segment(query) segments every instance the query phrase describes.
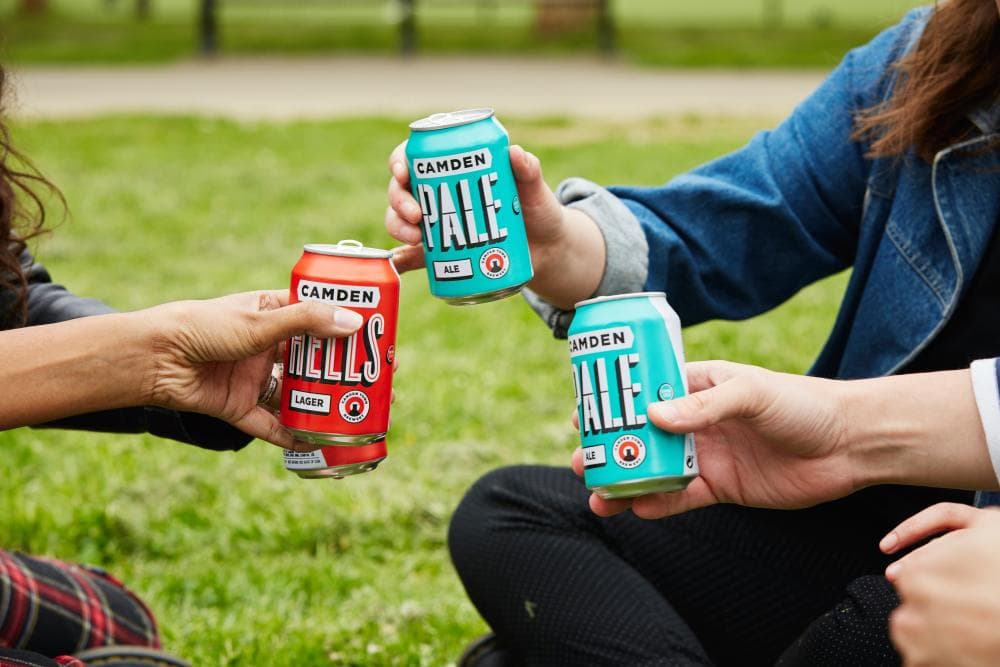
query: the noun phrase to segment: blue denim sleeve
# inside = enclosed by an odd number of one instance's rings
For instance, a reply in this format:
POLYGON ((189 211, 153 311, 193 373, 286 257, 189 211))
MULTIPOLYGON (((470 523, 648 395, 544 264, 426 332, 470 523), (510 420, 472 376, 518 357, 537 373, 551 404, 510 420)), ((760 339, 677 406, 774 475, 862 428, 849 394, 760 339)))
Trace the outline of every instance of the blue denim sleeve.
POLYGON ((928 12, 919 9, 863 47, 851 51, 825 81, 775 130, 758 133, 746 147, 680 176, 660 187, 609 187, 639 221, 649 245, 649 266, 644 289, 664 291, 686 325, 714 318, 743 319, 775 307, 807 284, 850 266, 856 249, 870 163, 865 157, 866 145, 852 139, 856 114, 882 100, 891 78, 891 64, 900 57, 924 24, 928 12))

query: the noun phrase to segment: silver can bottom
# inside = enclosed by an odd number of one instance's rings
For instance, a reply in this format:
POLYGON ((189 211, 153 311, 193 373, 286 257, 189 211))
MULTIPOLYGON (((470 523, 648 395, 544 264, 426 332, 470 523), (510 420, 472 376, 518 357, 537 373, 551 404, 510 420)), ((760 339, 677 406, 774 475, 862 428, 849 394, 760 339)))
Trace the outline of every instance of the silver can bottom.
POLYGON ((342 479, 346 477, 370 472, 376 469, 379 463, 385 459, 384 457, 373 460, 359 463, 343 465, 311 470, 296 470, 295 472, 299 477, 307 479, 342 479))
POLYGON ((299 440, 305 442, 321 446, 354 446, 370 444, 384 439, 386 434, 382 433, 353 435, 315 432, 298 429, 291 428, 287 429, 299 440))
POLYGON ((598 494, 601 498, 608 499, 628 498, 653 493, 679 491, 685 489, 696 476, 666 476, 662 477, 625 481, 605 486, 590 487, 591 491, 598 494))
POLYGON ((465 305, 473 305, 495 301, 503 299, 518 293, 522 291, 524 284, 520 284, 512 287, 485 293, 464 296, 452 297, 439 297, 450 305, 460 306, 465 305))

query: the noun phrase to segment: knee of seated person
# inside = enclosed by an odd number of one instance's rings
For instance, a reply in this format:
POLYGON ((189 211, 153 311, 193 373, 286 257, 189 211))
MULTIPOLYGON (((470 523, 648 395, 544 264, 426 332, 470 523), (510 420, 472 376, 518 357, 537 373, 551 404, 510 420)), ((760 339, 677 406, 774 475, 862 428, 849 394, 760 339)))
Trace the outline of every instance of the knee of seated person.
POLYGON ((474 531, 497 512, 510 510, 509 499, 522 492, 519 472, 528 466, 512 466, 492 470, 481 477, 467 490, 452 516, 450 528, 450 536, 456 532, 463 533, 470 530, 474 531))
POLYGON ((470 487, 453 515, 449 531, 449 541, 453 550, 464 542, 488 535, 491 540, 501 540, 517 534, 521 530, 529 531, 541 529, 567 529, 580 521, 578 514, 593 519, 587 504, 587 492, 581 480, 567 468, 523 465, 499 468, 486 474, 470 487), (493 535, 501 531, 501 536, 493 535))
POLYGON ((892 584, 883 575, 869 575, 855 579, 848 585, 847 590, 851 606, 857 615, 865 618, 886 619, 899 603, 899 599, 892 584))
POLYGON ((470 487, 454 512, 449 527, 448 542, 454 559, 459 558, 465 550, 477 548, 488 541, 493 544, 506 538, 514 539, 519 526, 535 525, 545 516, 553 513, 543 508, 552 503, 543 496, 547 483, 544 478, 555 470, 536 466, 520 465, 496 469, 484 475, 470 487))

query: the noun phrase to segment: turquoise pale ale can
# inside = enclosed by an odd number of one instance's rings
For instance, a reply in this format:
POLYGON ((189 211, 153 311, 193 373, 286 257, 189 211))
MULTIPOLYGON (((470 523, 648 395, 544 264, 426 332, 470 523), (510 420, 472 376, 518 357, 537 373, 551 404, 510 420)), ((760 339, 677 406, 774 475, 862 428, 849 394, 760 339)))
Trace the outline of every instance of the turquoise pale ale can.
POLYGON ((631 497, 654 492, 682 490, 699 474, 693 435, 666 432, 652 425, 647 418, 648 404, 687 395, 687 385, 679 318, 668 304, 663 293, 649 292, 596 298, 578 303, 568 336, 584 464, 585 486, 605 498, 631 497))
POLYGON ((421 208, 423 246, 431 293, 451 304, 466 305, 496 300, 518 292, 533 276, 526 234, 508 153, 509 141, 507 133, 491 109, 471 109, 447 113, 439 113, 411 123, 406 151, 413 193, 421 208))

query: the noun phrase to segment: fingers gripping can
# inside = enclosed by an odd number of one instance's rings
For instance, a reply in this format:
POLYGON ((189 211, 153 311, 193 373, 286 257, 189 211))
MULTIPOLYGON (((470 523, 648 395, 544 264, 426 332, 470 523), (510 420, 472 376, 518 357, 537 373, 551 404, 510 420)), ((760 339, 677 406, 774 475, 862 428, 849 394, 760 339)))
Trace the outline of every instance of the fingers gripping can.
MULTIPOLYGON (((363 324, 357 332, 345 338, 322 339, 306 334, 293 337, 286 342, 280 413, 281 422, 300 440, 322 446, 362 446, 381 441, 381 458, 385 456, 384 438, 388 428, 397 325, 400 282, 389 251, 364 247, 356 241, 343 241, 335 245, 307 244, 291 274, 290 303, 313 300, 350 309, 363 316, 363 324)), ((304 457, 286 456, 286 466, 304 476, 319 476, 315 470, 331 465, 331 452, 326 448, 312 453, 311 465, 304 457)), ((338 454, 336 466, 349 454, 338 454)), ((374 450, 368 453, 354 452, 357 456, 378 454, 374 450)))
POLYGON ((454 305, 468 305, 500 299, 518 292, 533 276, 526 233, 508 153, 509 141, 507 133, 491 109, 472 109, 433 115, 410 124, 411 133, 406 150, 413 193, 420 205, 422 216, 422 235, 428 279, 432 294, 454 305))
POLYGON ((679 318, 668 304, 664 294, 652 292, 600 297, 578 303, 568 336, 582 447, 586 487, 606 498, 630 497, 654 492, 682 490, 699 474, 693 436, 666 432, 648 422, 647 413, 648 404, 687 395, 687 388, 679 318))

